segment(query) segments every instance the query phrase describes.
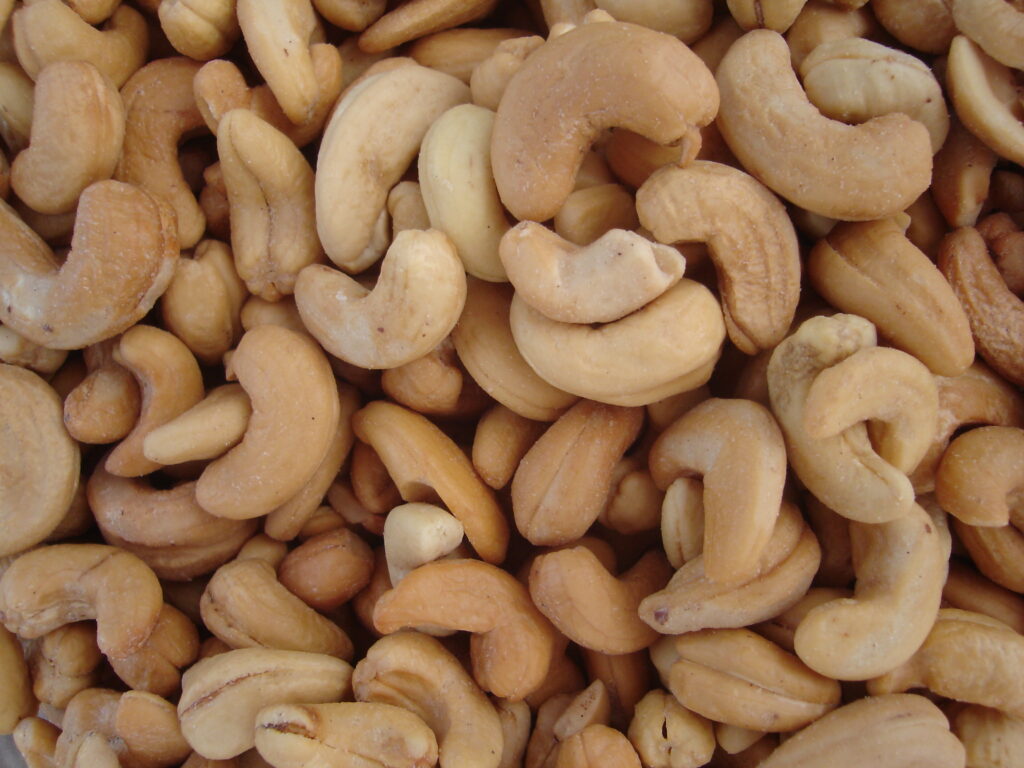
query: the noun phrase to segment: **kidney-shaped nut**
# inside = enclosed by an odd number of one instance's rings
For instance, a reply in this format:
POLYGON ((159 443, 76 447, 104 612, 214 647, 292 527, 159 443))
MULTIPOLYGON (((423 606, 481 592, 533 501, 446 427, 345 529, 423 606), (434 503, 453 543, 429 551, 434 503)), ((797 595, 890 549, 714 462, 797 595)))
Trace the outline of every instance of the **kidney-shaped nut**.
POLYGON ((308 606, 279 582, 273 566, 261 558, 235 559, 219 568, 207 584, 200 601, 200 612, 206 627, 216 636, 234 648, 261 647, 322 653, 343 658, 351 658, 354 651, 352 642, 340 627, 308 606))
MULTIPOLYGON (((97 646, 95 626, 87 622, 79 622, 60 627, 39 638, 30 648, 27 659, 31 673, 30 690, 40 702, 63 709, 78 692, 98 685, 103 657, 97 646)), ((13 693, 11 704, 18 707, 19 696, 16 679, 11 677, 8 684, 13 693)), ((6 665, 5 674, 12 675, 17 669, 6 665)), ((0 649, 5 645, 0 637, 0 649)), ((36 711, 34 701, 30 711, 36 711)), ((0 635, 4 635, 7 630, 0 630, 0 635)))
POLYGON ((895 668, 911 657, 921 645, 931 628, 939 609, 948 566, 950 539, 943 515, 932 516, 915 503, 910 514, 893 521, 879 524, 851 523, 850 532, 857 586, 853 597, 832 600, 812 609, 797 627, 794 639, 795 652, 809 666, 824 675, 841 680, 865 680, 895 668))
POLYGON ((998 709, 1016 718, 1024 718, 1024 697, 1021 685, 1021 661, 1024 656, 1024 637, 1000 622, 982 614, 956 609, 943 609, 919 651, 903 665, 868 682, 868 691, 874 695, 900 692, 913 688, 926 687, 941 696, 998 709))
POLYGON ((746 629, 710 629, 661 639, 651 650, 652 659, 668 689, 686 708, 715 721, 763 731, 784 732, 801 728, 838 706, 840 699, 840 683, 814 672, 793 655, 770 641, 746 629))
POLYGON ((643 598, 664 587, 672 573, 672 569, 659 551, 652 551, 643 556, 633 567, 616 578, 606 570, 594 554, 584 547, 573 547, 542 555, 535 560, 530 570, 529 583, 531 597, 539 609, 569 639, 586 648, 613 655, 631 653, 647 647, 658 637, 658 633, 639 619, 636 609, 643 598))
POLYGON ((71 251, 60 266, 43 240, 22 221, 10 206, 0 201, 0 231, 4 248, 0 251, 0 321, 32 341, 51 348, 76 349, 116 335, 144 317, 170 282, 179 253, 172 212, 165 202, 134 186, 110 180, 92 183, 80 196, 71 251))
POLYGON ((233 254, 237 272, 252 293, 272 302, 294 291, 298 274, 304 267, 322 258, 322 248, 315 232, 314 209, 314 173, 308 162, 289 138, 248 109, 233 109, 223 116, 218 126, 217 146, 230 209, 233 254))
POLYGON ((144 64, 148 43, 148 29, 143 15, 128 5, 120 5, 101 30, 94 28, 61 0, 38 0, 21 7, 12 15, 10 22, 14 30, 15 48, 19 62, 29 76, 35 78, 46 65, 58 61, 75 60, 89 62, 112 81, 116 87, 121 87, 129 77, 144 64))
POLYGON ((462 523, 469 542, 483 559, 494 564, 504 560, 509 538, 508 523, 492 492, 477 476, 469 460, 454 442, 424 417, 394 404, 378 401, 368 405, 353 416, 353 427, 358 438, 371 446, 379 455, 404 500, 412 502, 432 501, 439 497, 448 510, 462 523))
POLYGON ((927 765, 936 768, 959 768, 965 764, 964 747, 950 731, 946 717, 937 706, 922 696, 897 694, 862 698, 833 711, 787 740, 759 764, 762 768, 810 768, 821 765, 823 760, 842 765, 871 765, 880 768, 901 768, 912 765, 927 765))
POLYGON ((637 192, 637 210, 641 223, 662 243, 705 241, 718 274, 726 326, 731 340, 748 355, 775 346, 783 337, 791 324, 800 292, 800 255, 795 231, 784 207, 773 194, 752 177, 730 166, 699 160, 684 168, 671 166, 653 174, 637 192))
POLYGON ((409 61, 407 65, 369 76, 351 88, 338 104, 325 129, 318 158, 315 188, 317 229, 327 255, 335 264, 349 272, 360 272, 378 259, 382 251, 370 247, 374 228, 385 209, 388 192, 401 178, 418 152, 423 138, 434 121, 451 107, 469 101, 468 87, 456 78, 409 61))
POLYGON ((770 412, 753 401, 712 398, 694 407, 664 431, 651 448, 649 459, 652 478, 659 488, 665 490, 679 477, 700 476, 703 480, 704 529, 702 550, 705 574, 710 580, 723 583, 747 582, 759 569, 761 557, 771 538, 780 507, 786 475, 786 452, 782 434, 770 412))
POLYGON ((411 0, 400 7, 389 11, 370 25, 359 37, 359 48, 370 53, 381 52, 426 35, 459 26, 486 17, 497 4, 497 0, 411 0))
POLYGON ((47 66, 38 74, 34 95, 31 140, 29 147, 18 154, 11 166, 11 187, 21 200, 35 210, 48 214, 65 213, 74 210, 81 192, 93 182, 109 179, 113 174, 119 158, 125 133, 125 109, 120 95, 111 81, 89 63, 81 61, 60 61, 47 66))
POLYGON ((1004 526, 1010 523, 1010 500, 1015 499, 1024 486, 1024 430, 1012 427, 989 426, 970 430, 954 440, 945 451, 936 474, 935 495, 942 508, 966 524, 977 526, 1004 526))
POLYGON ((227 384, 212 390, 200 401, 186 411, 148 433, 143 441, 143 452, 146 457, 162 465, 171 465, 190 461, 216 458, 238 443, 244 435, 251 413, 251 405, 248 397, 239 384, 227 384))
POLYGON ((715 738, 711 723, 703 717, 685 708, 671 695, 660 689, 653 689, 638 702, 628 729, 628 737, 644 764, 653 768, 697 768, 708 763, 715 749, 715 738))
POLYGON ((296 494, 314 474, 326 455, 337 430, 340 413, 338 389, 325 355, 310 338, 276 325, 263 325, 246 332, 231 358, 230 368, 250 397, 253 412, 241 443, 205 468, 196 485, 196 498, 203 508, 215 515, 237 519, 257 517, 266 514, 296 494))
POLYGON ((678 570, 664 589, 649 596, 641 602, 638 610, 640 618, 653 628, 663 633, 681 633, 716 627, 743 627, 775 616, 800 600, 811 584, 821 559, 821 550, 813 533, 803 520, 798 509, 784 501, 771 539, 762 554, 758 570, 750 580, 736 584, 721 584, 706 577, 702 555, 687 562, 678 570))
POLYGON ((205 61, 227 53, 240 36, 240 28, 237 20, 235 0, 168 0, 159 4, 158 15, 161 28, 171 44, 178 52, 192 59, 205 61))
POLYGON ((283 585, 313 608, 325 612, 333 610, 359 593, 371 580, 374 564, 374 557, 369 545, 351 529, 342 527, 313 536, 288 553, 278 565, 278 578, 283 585))
POLYGON ((186 615, 166 602, 161 610, 157 625, 144 644, 135 652, 127 656, 109 660, 114 671, 131 689, 150 692, 159 696, 174 697, 180 689, 182 670, 192 664, 199 654, 199 638, 197 628, 186 615))
POLYGON ((501 239, 499 252, 505 271, 521 299, 550 319, 568 323, 604 323, 617 320, 639 309, 662 294, 682 277, 686 260, 675 248, 653 243, 636 233, 614 228, 587 246, 576 246, 540 224, 525 221, 508 231, 501 239))
POLYGON ((388 571, 392 585, 396 585, 416 567, 443 557, 451 552, 461 543, 464 533, 462 524, 446 510, 431 504, 413 503, 397 506, 387 514, 383 535, 388 571))
POLYGON ((712 293, 699 283, 683 278, 659 297, 636 312, 621 319, 595 328, 587 324, 561 323, 546 317, 517 296, 513 298, 510 316, 512 333, 519 351, 533 370, 550 384, 564 391, 607 404, 625 406, 645 405, 676 393, 699 387, 706 382, 719 355, 726 331, 721 308, 712 293))
POLYGON ((782 35, 768 30, 752 30, 731 46, 716 72, 722 103, 717 123, 730 148, 748 171, 782 197, 814 213, 845 220, 870 220, 892 215, 908 207, 930 185, 932 152, 927 128, 903 114, 884 115, 853 127, 825 117, 811 104, 791 67, 789 50, 782 35))
POLYGON ((156 626, 163 603, 160 585, 153 571, 137 557, 115 547, 96 544, 56 544, 35 549, 18 557, 0 578, 0 616, 8 629, 27 639, 39 637, 63 625, 82 620, 95 620, 97 624, 97 645, 106 656, 116 658, 131 654, 143 644, 156 626))
POLYGON ((183 735, 195 751, 210 759, 227 760, 253 747, 257 715, 264 707, 293 703, 315 703, 339 700, 349 692, 353 667, 338 659, 320 654, 286 650, 242 649, 230 651, 199 661, 184 674, 178 710, 183 735))
POLYGON ((458 320, 465 302, 466 284, 464 269, 454 246, 444 233, 436 230, 406 230, 397 235, 385 255, 376 285, 369 291, 348 275, 326 266, 312 266, 303 270, 295 284, 296 304, 305 325, 329 352, 347 362, 368 369, 394 368, 425 356, 448 335, 458 320))
POLYGON ((477 560, 457 559, 430 562, 412 571, 397 585, 379 599, 372 618, 378 631, 387 634, 406 627, 427 625, 473 632, 470 645, 474 677, 484 689, 504 698, 520 700, 544 683, 557 642, 557 632, 533 604, 525 587, 509 574, 494 566, 477 560))
POLYGON ((1024 51, 1020 48, 1024 40, 1024 13, 1017 7, 1001 0, 951 0, 950 10, 957 29, 984 49, 987 54, 1008 67, 1019 68, 1024 67, 1024 51))
POLYGON ((0 422, 5 426, 0 433, 0 464, 4 477, 4 488, 0 496, 0 526, 4 531, 0 548, 0 557, 21 552, 45 539, 58 525, 70 506, 79 482, 80 452, 77 444, 69 435, 63 424, 63 413, 57 393, 39 376, 23 368, 2 364, 0 368, 0 422))
POLYGON ((351 681, 357 701, 383 703, 402 707, 419 716, 433 731, 438 741, 441 767, 446 768, 498 768, 503 744, 501 721, 493 705, 453 655, 436 639, 414 632, 403 632, 383 637, 368 649, 365 658, 357 664, 351 681))
POLYGON ((576 173, 586 151, 604 128, 624 127, 661 144, 687 142, 695 152, 699 144, 698 129, 713 119, 718 107, 718 92, 710 72, 686 46, 671 36, 628 23, 589 23, 547 42, 532 54, 508 84, 499 106, 492 136, 492 168, 501 200, 516 218, 541 222, 554 217, 573 188, 576 173))
POLYGON ((815 48, 801 63, 799 68, 808 99, 827 117, 849 123, 860 123, 885 114, 902 113, 922 123, 928 129, 933 153, 938 151, 944 142, 949 129, 949 119, 941 87, 928 65, 911 55, 860 37, 851 37, 845 39, 825 42, 815 48))
POLYGON ((257 713, 255 725, 255 746, 260 755, 275 768, 302 768, 328 764, 337 768, 358 768, 369 763, 396 768, 421 768, 436 764, 438 749, 434 733, 416 714, 400 707, 388 704, 365 702, 309 704, 282 703, 265 707, 257 713))

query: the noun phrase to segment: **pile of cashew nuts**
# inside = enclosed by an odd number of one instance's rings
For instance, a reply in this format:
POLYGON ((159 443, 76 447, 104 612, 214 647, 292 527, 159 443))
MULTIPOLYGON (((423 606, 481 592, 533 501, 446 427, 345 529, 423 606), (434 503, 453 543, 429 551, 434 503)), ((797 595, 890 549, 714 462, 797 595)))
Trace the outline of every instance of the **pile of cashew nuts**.
POLYGON ((1024 760, 1024 103, 1024 1, 991 0, 0 0, 0 723, 31 768, 855 768, 1018 768, 1024 760))

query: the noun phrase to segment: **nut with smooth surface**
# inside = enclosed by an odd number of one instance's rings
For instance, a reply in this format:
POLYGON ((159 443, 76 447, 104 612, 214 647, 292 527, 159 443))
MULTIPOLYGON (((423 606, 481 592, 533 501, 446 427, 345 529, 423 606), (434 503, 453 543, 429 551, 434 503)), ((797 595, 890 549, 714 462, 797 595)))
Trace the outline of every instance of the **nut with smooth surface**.
POLYGON ((348 601, 362 590, 370 581, 373 569, 374 557, 369 545, 350 529, 340 528, 313 536, 288 553, 278 565, 278 578, 283 585, 309 605, 319 611, 328 612, 348 601))
POLYGON ((20 644, 17 637, 0 625, 0 682, 5 693, 3 701, 0 705, 0 734, 11 734, 23 718, 30 717, 36 710, 38 705, 35 697, 28 667, 20 644))
POLYGON ((469 22, 476 21, 488 15, 497 4, 497 0, 411 0, 400 7, 389 11, 371 24, 359 37, 359 48, 370 53, 386 50, 423 36, 462 25, 469 22))
POLYGON ((156 627, 141 647, 131 655, 108 660, 115 672, 131 689, 153 693, 158 696, 174 697, 180 689, 182 670, 192 664, 199 654, 199 640, 197 628, 186 615, 166 602, 162 607, 156 627))
POLYGON ((942 508, 966 524, 978 526, 1004 526, 1010 523, 1010 503, 1024 487, 1024 466, 1020 463, 1024 455, 1024 430, 1012 427, 989 426, 970 430, 954 440, 944 452, 936 474, 935 496, 942 508))
POLYGON ((462 541, 464 533, 462 524, 445 510, 432 504, 414 503, 400 505, 389 512, 385 520, 383 536, 389 576, 393 587, 413 570, 423 564, 437 560, 452 552, 462 541))
POLYGON ((143 441, 143 452, 146 457, 162 465, 176 464, 188 461, 216 458, 238 443, 244 436, 252 410, 248 396, 239 384, 227 384, 212 390, 200 401, 186 411, 148 433, 143 441))
POLYGON ((1024 58, 1020 46, 1024 39, 1024 13, 1012 4, 995 0, 951 0, 950 5, 951 14, 957 28, 985 50, 987 54, 1009 67, 1018 68, 1024 67, 1024 58))
POLYGON ((159 4, 158 13, 161 28, 171 44, 178 52, 195 60, 208 60, 227 53, 241 34, 236 15, 236 0, 168 0, 159 4))
MULTIPOLYGON (((99 669, 103 657, 97 646, 95 626, 87 622, 76 622, 56 629, 39 638, 30 649, 27 660, 31 674, 31 691, 40 702, 63 709, 76 694, 85 689, 96 686, 99 681, 99 669)), ((11 678, 9 690, 15 694, 11 700, 12 705, 17 705, 20 700, 16 680, 11 678)), ((14 670, 7 662, 4 666, 5 674, 11 674, 14 670)), ((29 711, 34 712, 36 706, 34 701, 29 711)), ((0 630, 0 635, 6 634, 6 630, 0 630)))

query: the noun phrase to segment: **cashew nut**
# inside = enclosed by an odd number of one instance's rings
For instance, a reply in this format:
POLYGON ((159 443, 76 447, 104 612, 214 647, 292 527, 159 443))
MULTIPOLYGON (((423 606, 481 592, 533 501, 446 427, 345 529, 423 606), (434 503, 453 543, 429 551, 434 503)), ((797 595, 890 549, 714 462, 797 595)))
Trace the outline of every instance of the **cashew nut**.
POLYGON ((483 60, 474 68, 469 82, 473 101, 475 105, 491 110, 496 110, 511 78, 518 72, 526 58, 544 43, 544 38, 536 35, 532 35, 505 40, 498 44, 489 57, 483 60))
POLYGON ((132 689, 154 693, 158 696, 174 696, 180 689, 182 669, 194 663, 200 651, 198 632, 192 621, 179 610, 165 603, 161 609, 158 621, 146 642, 135 652, 127 656, 109 659, 110 665, 117 675, 132 689))
POLYGON ((451 75, 469 84, 473 73, 480 63, 488 59, 504 41, 521 38, 530 34, 522 29, 463 27, 450 29, 424 35, 413 42, 408 49, 409 56, 422 65, 451 75))
POLYGON ((104 444, 119 440, 128 434, 134 426, 139 416, 141 395, 132 373, 113 360, 113 351, 120 339, 114 338, 85 347, 83 354, 88 373, 67 395, 64 402, 64 422, 69 434, 80 442, 104 444))
POLYGON ((381 386, 385 393, 400 404, 427 415, 450 416, 460 418, 477 416, 491 404, 491 400, 460 364, 454 345, 450 336, 427 354, 402 366, 384 371, 381 375, 381 386))
POLYGON ((987 54, 1008 67, 1019 68, 1024 67, 1024 55, 1020 49, 1020 45, 1024 40, 1024 15, 1019 8, 999 0, 950 0, 950 10, 957 29, 983 48, 987 54))
POLYGON ((159 3, 158 14, 161 28, 171 44, 178 52, 192 59, 205 61, 227 53, 241 35, 236 15, 236 0, 167 0, 159 3))
POLYGON ((0 625, 0 677, 5 693, 3 701, 0 705, 0 734, 11 734, 22 719, 33 715, 37 707, 37 703, 27 664, 17 637, 0 625))
POLYGON ((1000 621, 1019 632, 1024 628, 1024 597, 996 584, 973 569, 953 558, 949 565, 949 573, 943 591, 943 599, 949 606, 987 615, 1000 621))
POLYGON ((143 452, 146 457, 162 465, 176 464, 188 461, 216 458, 238 443, 244 435, 251 413, 249 398, 239 384, 228 384, 210 391, 205 398, 188 410, 150 432, 143 441, 143 452))
POLYGON ((473 443, 472 456, 473 465, 477 472, 488 485, 496 490, 503 488, 512 478, 521 460, 544 431, 543 424, 523 417, 498 403, 483 414, 478 422, 473 443))
POLYGON ((957 33, 957 26, 952 16, 950 0, 875 0, 871 4, 871 10, 884 29, 905 45, 928 54, 942 54, 947 52, 951 41, 957 33))
POLYGON ((696 768, 709 762, 715 748, 715 738, 710 721, 684 707, 671 695, 660 689, 654 689, 647 693, 637 704, 628 731, 628 737, 644 764, 653 768, 696 768))
POLYGON ((953 227, 974 226, 990 193, 990 180, 998 159, 997 155, 969 131, 955 116, 951 123, 950 132, 943 147, 935 157, 933 176, 932 195, 946 222, 953 227))
POLYGON ((314 536, 286 554, 278 566, 278 580, 291 592, 318 611, 328 612, 348 601, 362 590, 371 580, 374 562, 372 550, 354 531, 344 527, 314 536))
MULTIPOLYGON (((27 659, 31 676, 31 692, 41 702, 63 709, 78 692, 99 684, 99 668, 103 657, 97 646, 95 626, 86 622, 78 622, 60 627, 41 637, 30 650, 27 659)), ((17 681, 12 676, 9 689, 18 694, 17 681)), ((7 663, 5 669, 7 674, 13 674, 16 668, 7 663)), ((16 694, 11 702, 16 706, 20 698, 16 694)), ((7 630, 0 630, 0 635, 4 635, 7 630)), ((31 712, 36 710, 33 702, 31 712)))
POLYGON ((359 37, 359 48, 371 53, 386 50, 431 33, 452 28, 486 17, 497 4, 497 0, 410 0, 400 7, 389 11, 370 25, 359 37))
POLYGON ((943 509, 967 524, 975 526, 1007 526, 1010 521, 1010 499, 1014 499, 1019 488, 1024 486, 1024 466, 1020 466, 1024 445, 1024 430, 1012 427, 991 426, 978 428, 965 433, 953 441, 945 451, 936 474, 935 494, 943 509))
POLYGON ((384 526, 384 545, 391 584, 396 585, 415 568, 443 557, 451 552, 461 543, 464 533, 462 524, 444 509, 430 504, 416 503, 397 506, 388 513, 384 526))

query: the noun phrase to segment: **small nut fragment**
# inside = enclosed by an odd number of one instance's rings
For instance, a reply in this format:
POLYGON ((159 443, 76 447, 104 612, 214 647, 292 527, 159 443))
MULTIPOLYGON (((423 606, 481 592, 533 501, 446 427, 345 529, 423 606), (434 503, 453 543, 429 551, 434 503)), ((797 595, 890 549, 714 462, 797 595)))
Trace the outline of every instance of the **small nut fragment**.
POLYGON ((396 585, 413 570, 421 565, 441 558, 450 553, 462 542, 464 531, 462 524, 444 509, 431 504, 415 503, 399 505, 389 512, 385 520, 383 536, 389 576, 392 586, 396 585))

